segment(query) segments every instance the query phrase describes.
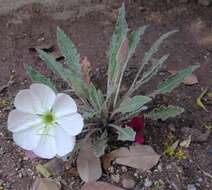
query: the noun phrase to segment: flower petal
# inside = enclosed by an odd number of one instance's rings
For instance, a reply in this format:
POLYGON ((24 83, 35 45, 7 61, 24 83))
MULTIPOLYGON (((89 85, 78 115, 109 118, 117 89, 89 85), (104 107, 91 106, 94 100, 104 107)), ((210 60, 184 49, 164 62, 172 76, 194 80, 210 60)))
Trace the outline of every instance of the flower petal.
POLYGON ((41 126, 34 128, 29 128, 25 130, 19 132, 13 133, 13 138, 16 144, 24 149, 28 150, 32 150, 37 147, 38 144, 41 138, 41 137, 38 133, 39 128, 43 127, 41 126))
POLYGON ((53 90, 49 87, 47 85, 35 83, 30 86, 30 90, 37 96, 40 101, 43 108, 45 110, 49 111, 52 107, 56 98, 56 96, 53 90))
POLYGON ((78 135, 82 130, 84 125, 83 121, 83 117, 78 113, 74 113, 76 114, 70 114, 63 117, 58 118, 57 123, 58 121, 58 127, 60 127, 64 129, 69 135, 74 136, 78 135))
POLYGON ((143 128, 144 130, 144 121, 142 117, 140 117, 136 116, 138 117, 133 117, 129 123, 127 125, 132 128, 137 132, 142 130, 143 128))
POLYGON ((144 142, 144 136, 142 132, 137 132, 135 138, 135 142, 139 144, 143 144, 144 142))
POLYGON ((63 93, 59 93, 56 98, 55 102, 52 108, 53 112, 55 112, 57 116, 57 117, 64 116, 68 114, 72 114, 77 112, 77 107, 75 101, 68 95, 63 93))
POLYGON ((56 127, 55 132, 55 136, 57 151, 57 155, 62 156, 66 155, 71 152, 74 148, 75 142, 75 137, 71 136, 63 129, 59 127, 56 127))
POLYGON ((18 132, 22 130, 24 130, 31 127, 39 125, 41 122, 41 120, 39 116, 30 113, 26 113, 18 110, 13 110, 9 113, 8 120, 8 129, 13 132, 18 132))
POLYGON ((42 107, 41 103, 38 98, 31 90, 27 89, 19 91, 19 92, 16 96, 14 102, 14 104, 16 108, 17 109, 24 112, 33 113, 31 114, 43 113, 45 110, 42 109, 42 107))
POLYGON ((50 159, 54 157, 55 155, 56 157, 57 151, 56 147, 55 136, 54 127, 52 127, 49 132, 48 135, 42 135, 40 141, 35 149, 33 149, 33 152, 40 157, 46 159, 50 159))

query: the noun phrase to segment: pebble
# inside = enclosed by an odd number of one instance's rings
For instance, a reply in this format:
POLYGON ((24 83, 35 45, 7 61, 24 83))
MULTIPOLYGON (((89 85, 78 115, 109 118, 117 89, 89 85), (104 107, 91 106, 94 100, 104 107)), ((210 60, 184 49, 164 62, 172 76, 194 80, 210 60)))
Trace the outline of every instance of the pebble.
POLYGON ((188 184, 187 186, 187 190, 197 190, 196 186, 193 184, 188 184))
POLYGON ((127 189, 131 189, 135 187, 136 182, 132 179, 128 178, 124 178, 122 181, 122 186, 127 189))
POLYGON ((126 166, 122 166, 121 169, 122 172, 127 172, 127 167, 126 166))
POLYGON ((114 173, 114 167, 112 166, 108 168, 109 173, 114 173))
POLYGON ((148 177, 146 178, 145 178, 144 182, 144 186, 147 187, 148 187, 152 186, 152 182, 148 177))
POLYGON ((120 181, 120 175, 118 174, 112 174, 111 177, 112 181, 116 183, 119 183, 120 181))
POLYGON ((201 177, 200 177, 196 180, 199 182, 203 182, 203 178, 201 177))

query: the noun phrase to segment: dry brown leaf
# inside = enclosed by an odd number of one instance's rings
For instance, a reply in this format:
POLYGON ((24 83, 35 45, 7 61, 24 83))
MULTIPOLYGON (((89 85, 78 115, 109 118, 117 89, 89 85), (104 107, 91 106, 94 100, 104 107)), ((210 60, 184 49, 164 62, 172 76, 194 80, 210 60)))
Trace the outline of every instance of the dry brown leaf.
POLYGON ((36 179, 31 188, 31 190, 59 190, 61 189, 60 184, 59 184, 52 180, 48 178, 40 178, 36 179))
MULTIPOLYGON (((190 75, 182 82, 186 85, 192 85, 200 83, 199 82, 197 77, 193 74, 190 75)), ((173 75, 177 73, 177 71, 175 70, 168 70, 169 73, 173 75)))
POLYGON ((123 147, 119 149, 113 151, 106 156, 110 159, 106 160, 108 163, 104 163, 103 161, 103 165, 106 165, 113 160, 115 160, 116 163, 119 164, 127 166, 145 171, 150 169, 158 163, 160 156, 153 150, 151 146, 145 145, 134 145, 127 148, 123 147))
POLYGON ((117 53, 117 58, 116 56, 117 62, 118 64, 122 64, 126 61, 128 54, 128 40, 126 37, 122 42, 120 47, 117 53))
POLYGON ((84 184, 82 188, 80 189, 83 190, 124 190, 124 189, 117 187, 105 182, 90 182, 85 184, 84 184))
POLYGON ((52 159, 45 164, 44 165, 45 168, 53 174, 56 175, 60 175, 64 172, 65 168, 64 170, 64 164, 63 160, 62 160, 58 158, 54 158, 52 159))
POLYGON ((86 56, 84 57, 82 57, 80 61, 82 71, 83 75, 84 82, 85 81, 88 85, 90 82, 90 75, 89 74, 91 65, 86 56))
POLYGON ((100 178, 102 174, 102 171, 100 159, 96 157, 92 149, 92 146, 90 141, 86 142, 85 142, 79 152, 79 154, 77 160, 77 167, 79 175, 83 181, 88 182, 94 181, 100 178))

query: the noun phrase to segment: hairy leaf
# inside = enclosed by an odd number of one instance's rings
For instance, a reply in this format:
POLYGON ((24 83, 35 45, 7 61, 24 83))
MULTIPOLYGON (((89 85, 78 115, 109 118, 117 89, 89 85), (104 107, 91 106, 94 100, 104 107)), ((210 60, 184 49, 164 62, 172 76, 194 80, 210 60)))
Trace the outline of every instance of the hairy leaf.
POLYGON ((177 30, 173 30, 164 34, 156 41, 155 42, 147 52, 146 52, 142 61, 142 65, 146 65, 151 59, 153 55, 157 52, 160 46, 163 42, 166 39, 171 35, 177 32, 177 30))
POLYGON ((184 108, 179 107, 170 105, 168 106, 161 106, 152 110, 150 113, 146 114, 145 115, 145 116, 150 118, 154 120, 156 120, 160 119, 164 121, 169 118, 172 118, 177 116, 178 115, 179 115, 184 112, 184 108))
POLYGON ((122 6, 119 10, 119 13, 115 29, 114 33, 113 33, 109 51, 109 59, 108 74, 108 78, 107 95, 111 95, 114 90, 114 82, 115 84, 117 80, 117 76, 120 72, 120 66, 117 62, 117 54, 122 42, 126 39, 127 35, 128 27, 125 17, 125 8, 123 3, 122 6))
POLYGON ((50 80, 50 79, 41 74, 41 73, 32 67, 33 66, 28 65, 26 68, 26 72, 31 78, 33 82, 36 82, 44 84, 48 86, 56 92, 57 91, 54 85, 50 80))
POLYGON ((115 96, 114 101, 114 107, 116 107, 117 100, 119 95, 121 85, 124 74, 125 71, 129 60, 135 52, 135 50, 140 40, 141 35, 144 33, 147 27, 148 26, 145 26, 141 27, 137 30, 133 32, 132 33, 129 40, 129 43, 127 39, 124 41, 127 41, 127 51, 123 51, 125 52, 122 54, 126 55, 123 57, 126 58, 121 60, 124 60, 122 64, 123 65, 121 69, 120 70, 120 76, 117 82, 118 86, 117 87, 115 96))
POLYGON ((69 75, 68 77, 68 73, 59 62, 55 61, 55 59, 42 50, 37 49, 37 51, 39 55, 39 56, 47 65, 52 71, 56 73, 62 78, 66 81, 68 81, 69 75))
POLYGON ((93 106, 97 111, 100 111, 101 110, 104 99, 103 95, 100 90, 97 90, 95 86, 91 83, 89 87, 89 100, 93 106))
POLYGON ((105 130, 101 135, 100 137, 97 137, 93 139, 92 143, 92 147, 94 152, 97 158, 98 156, 98 158, 101 157, 103 155, 104 155, 106 147, 107 147, 108 137, 107 131, 105 130))
POLYGON ((141 36, 143 35, 148 26, 144 25, 146 26, 139 27, 137 30, 133 31, 129 39, 129 52, 128 59, 130 59, 135 52, 136 48, 138 45, 140 41, 141 36))
POLYGON ((118 136, 118 140, 125 141, 134 141, 135 139, 136 132, 131 128, 129 127, 121 128, 120 126, 118 130, 117 129, 118 136))
POLYGON ((176 74, 169 77, 162 83, 159 85, 156 91, 156 94, 160 93, 162 94, 170 92, 182 82, 183 82, 185 78, 189 76, 193 71, 199 67, 199 65, 192 65, 194 66, 190 66, 177 72, 176 74))
POLYGON ((156 62, 155 60, 152 66, 148 71, 144 72, 142 77, 136 84, 136 86, 134 90, 135 90, 139 87, 140 87, 141 84, 144 84, 148 82, 151 78, 157 74, 159 70, 162 66, 164 62, 168 59, 169 55, 168 54, 163 56, 158 60, 156 62))
POLYGON ((127 101, 122 102, 117 110, 115 110, 116 114, 117 112, 121 112, 123 114, 130 113, 128 112, 133 112, 137 110, 142 107, 142 106, 152 100, 150 99, 152 98, 150 98, 146 96, 143 96, 139 95, 128 99, 127 101))
POLYGON ((57 28, 57 40, 59 48, 62 54, 64 55, 66 64, 68 64, 70 66, 70 70, 78 75, 78 76, 81 75, 80 57, 75 46, 68 36, 64 33, 64 31, 59 28, 57 28))

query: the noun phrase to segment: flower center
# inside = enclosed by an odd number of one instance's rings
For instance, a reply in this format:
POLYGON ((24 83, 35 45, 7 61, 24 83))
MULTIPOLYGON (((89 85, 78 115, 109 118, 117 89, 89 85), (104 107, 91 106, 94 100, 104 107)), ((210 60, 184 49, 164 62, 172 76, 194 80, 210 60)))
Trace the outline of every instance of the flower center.
POLYGON ((42 119, 45 125, 50 126, 48 125, 53 125, 54 124, 56 120, 55 116, 53 112, 49 112, 45 113, 42 117, 42 119))

